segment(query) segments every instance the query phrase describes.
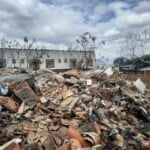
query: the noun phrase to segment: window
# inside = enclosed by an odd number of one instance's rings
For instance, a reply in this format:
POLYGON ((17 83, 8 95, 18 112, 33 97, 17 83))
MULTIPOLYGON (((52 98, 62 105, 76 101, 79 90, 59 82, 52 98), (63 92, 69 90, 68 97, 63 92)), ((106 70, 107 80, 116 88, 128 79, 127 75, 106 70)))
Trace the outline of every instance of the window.
POLYGON ((64 63, 67 63, 67 59, 64 59, 64 63))
POLYGON ((46 68, 55 68, 55 64, 54 59, 46 59, 46 68))
POLYGON ((6 59, 0 59, 0 68, 2 68, 6 67, 6 59))
POLYGON ((70 68, 76 68, 77 66, 77 60, 75 59, 70 59, 70 68))
POLYGON ((61 59, 58 59, 58 63, 61 63, 61 59))
POLYGON ((22 59, 20 60, 21 64, 24 64, 24 59, 22 59))
POLYGON ((16 64, 16 59, 12 59, 12 64, 16 64))
POLYGON ((34 70, 38 70, 40 67, 40 60, 38 59, 30 59, 29 62, 29 68, 34 70))

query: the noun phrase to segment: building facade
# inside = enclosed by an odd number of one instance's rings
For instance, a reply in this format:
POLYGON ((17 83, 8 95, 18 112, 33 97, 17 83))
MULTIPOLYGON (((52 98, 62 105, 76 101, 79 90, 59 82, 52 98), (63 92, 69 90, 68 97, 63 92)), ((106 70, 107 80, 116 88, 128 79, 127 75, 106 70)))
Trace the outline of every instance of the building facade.
POLYGON ((24 68, 29 68, 34 70, 41 69, 47 69, 45 68, 52 69, 61 69, 80 68, 94 68, 95 66, 95 55, 94 51, 80 51, 56 50, 49 50, 29 49, 15 49, 1 48, 0 51, 0 68, 6 67, 15 68, 13 67, 24 68))

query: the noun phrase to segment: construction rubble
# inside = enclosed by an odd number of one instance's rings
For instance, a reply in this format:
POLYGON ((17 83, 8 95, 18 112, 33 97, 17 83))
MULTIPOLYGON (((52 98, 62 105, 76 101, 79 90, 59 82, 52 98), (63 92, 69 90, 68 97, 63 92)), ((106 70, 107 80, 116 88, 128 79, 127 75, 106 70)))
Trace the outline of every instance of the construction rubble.
POLYGON ((75 69, 59 73, 49 70, 40 70, 32 72, 27 72, 24 70, 10 69, 0 70, 0 77, 1 89, 0 98, 0 150, 150 150, 150 90, 146 88, 146 83, 144 83, 139 79, 136 81, 127 80, 126 75, 120 72, 109 69, 101 70, 79 71, 75 69))

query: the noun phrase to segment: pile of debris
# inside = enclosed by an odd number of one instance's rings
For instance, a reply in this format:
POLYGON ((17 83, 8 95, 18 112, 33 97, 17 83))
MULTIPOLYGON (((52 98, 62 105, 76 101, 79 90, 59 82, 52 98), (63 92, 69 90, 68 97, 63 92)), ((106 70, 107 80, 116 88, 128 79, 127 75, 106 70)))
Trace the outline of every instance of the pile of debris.
POLYGON ((1 85, 0 108, 0 150, 92 150, 105 150, 109 149, 118 150, 124 150, 128 149, 133 150, 148 150, 150 146, 150 93, 143 82, 139 79, 134 83, 128 80, 125 80, 125 75, 119 72, 115 72, 110 68, 103 70, 93 70, 79 73, 77 70, 70 70, 59 74, 49 70, 41 70, 30 73, 15 73, 0 78, 1 85))

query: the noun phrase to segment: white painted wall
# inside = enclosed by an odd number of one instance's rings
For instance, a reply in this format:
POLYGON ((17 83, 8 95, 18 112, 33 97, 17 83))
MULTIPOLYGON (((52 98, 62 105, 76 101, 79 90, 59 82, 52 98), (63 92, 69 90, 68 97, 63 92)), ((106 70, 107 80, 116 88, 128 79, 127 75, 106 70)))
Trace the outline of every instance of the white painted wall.
MULTIPOLYGON (((46 59, 54 59, 55 63, 55 68, 50 68, 53 69, 66 69, 70 68, 70 59, 77 59, 77 64, 82 58, 85 62, 86 59, 85 54, 85 52, 81 51, 75 51, 57 50, 43 50, 41 51, 43 52, 39 51, 39 54, 42 53, 42 57, 40 59, 41 63, 40 65, 40 69, 45 69, 46 67, 46 59), (58 59, 61 59, 61 63, 58 62, 58 59), (64 59, 67 59, 67 63, 64 62, 64 59)), ((6 66, 9 67, 20 67, 19 61, 22 59, 26 60, 25 61, 24 64, 21 64, 21 68, 27 68, 27 62, 25 52, 24 50, 20 50, 19 53, 19 57, 21 58, 18 58, 18 56, 14 49, 6 49, 5 52, 4 59, 6 59, 6 66), (16 59, 16 65, 12 64, 12 60, 13 58, 16 59)), ((35 51, 34 49, 29 57, 29 59, 31 59, 35 58, 39 59, 40 58, 36 57, 34 51, 35 51)), ((93 67, 95 67, 95 54, 93 51, 90 55, 93 60, 93 67)), ((86 52, 87 57, 89 54, 89 52, 86 52)))

